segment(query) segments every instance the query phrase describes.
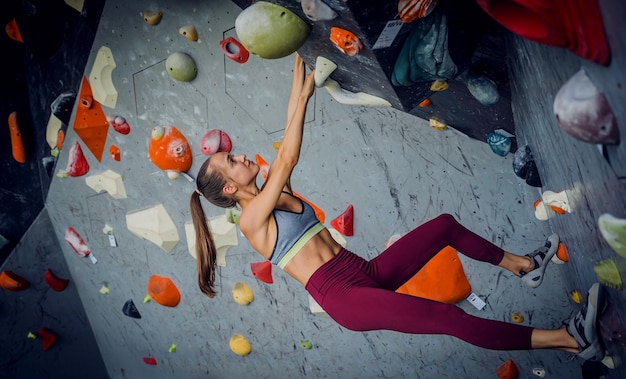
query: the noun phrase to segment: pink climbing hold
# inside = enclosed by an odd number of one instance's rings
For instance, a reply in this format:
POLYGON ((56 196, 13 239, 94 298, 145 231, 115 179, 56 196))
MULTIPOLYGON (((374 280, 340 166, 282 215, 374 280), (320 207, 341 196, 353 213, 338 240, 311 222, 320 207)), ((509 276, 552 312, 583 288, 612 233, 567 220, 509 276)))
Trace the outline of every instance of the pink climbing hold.
POLYGON ((267 260, 262 262, 254 262, 250 263, 251 269, 253 276, 262 281, 269 284, 273 283, 271 262, 267 260))
POLYGON ((54 290, 58 292, 60 292, 64 290, 67 286, 69 282, 69 279, 63 279, 58 277, 49 269, 48 268, 45 272, 44 277, 45 282, 54 290))
POLYGON ((210 155, 214 154, 218 152, 226 152, 230 153, 232 149, 232 142, 229 136, 224 131, 217 129, 212 129, 207 132, 203 137, 200 144, 200 149, 204 155, 210 155))
POLYGON ((78 257, 87 257, 91 253, 90 249, 87 245, 83 239, 75 229, 71 227, 66 228, 65 240, 70 246, 78 257))

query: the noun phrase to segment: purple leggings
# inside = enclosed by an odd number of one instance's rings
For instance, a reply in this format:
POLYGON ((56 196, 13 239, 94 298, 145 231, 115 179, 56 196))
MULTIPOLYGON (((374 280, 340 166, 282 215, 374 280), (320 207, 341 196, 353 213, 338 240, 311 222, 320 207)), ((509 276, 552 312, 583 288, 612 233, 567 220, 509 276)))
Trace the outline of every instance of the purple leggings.
POLYGON ((450 214, 443 214, 408 233, 375 258, 368 261, 344 249, 314 272, 305 287, 310 294, 335 321, 344 327, 355 331, 388 330, 414 334, 444 334, 456 337, 479 347, 497 350, 525 350, 531 348, 532 327, 480 318, 468 314, 454 304, 447 304, 394 292, 425 265, 440 250, 449 245, 470 258, 498 265, 502 259, 505 251, 460 225, 450 214))

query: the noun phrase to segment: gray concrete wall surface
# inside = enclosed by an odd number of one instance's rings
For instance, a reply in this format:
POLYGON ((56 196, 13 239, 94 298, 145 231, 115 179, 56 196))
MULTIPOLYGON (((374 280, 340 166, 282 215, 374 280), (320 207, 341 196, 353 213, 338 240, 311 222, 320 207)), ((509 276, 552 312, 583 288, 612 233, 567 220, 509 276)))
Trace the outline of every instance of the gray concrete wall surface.
MULTIPOLYGON (((85 184, 85 177, 54 178, 45 206, 109 378, 379 378, 493 377, 498 366, 508 359, 514 359, 524 377, 533 377, 532 369, 544 369, 548 378, 581 378, 580 364, 567 353, 553 351, 493 351, 481 349, 447 336, 402 334, 388 331, 352 332, 310 311, 307 292, 279 269, 273 268, 274 284, 265 284, 252 276, 249 264, 263 260, 238 233, 238 245, 228 249, 225 266, 219 268, 218 296, 212 300, 201 294, 196 283, 196 262, 189 253, 184 225, 192 220, 187 204, 195 185, 181 177, 174 181, 149 161, 147 147, 152 127, 174 125, 187 137, 194 155, 192 177, 206 157, 200 153, 199 141, 209 129, 220 128, 231 136, 235 153, 260 154, 270 161, 274 156, 273 143, 282 138, 293 57, 268 61, 253 57, 242 66, 223 57, 218 42, 234 32, 234 21, 240 9, 231 2, 154 1, 147 3, 107 1, 84 75, 88 76, 100 46, 109 46, 117 64, 111 75, 119 95, 115 109, 102 106, 105 114, 125 116, 132 130, 127 136, 109 130, 101 163, 82 145, 91 168, 88 176, 112 170, 122 175, 128 198, 115 199, 105 192, 97 193, 85 184), (126 214, 162 203, 174 222, 180 240, 170 253, 130 232, 126 226, 126 214), (169 276, 181 292, 181 303, 173 308, 143 301, 150 275, 169 276), (191 82, 176 82, 166 74, 165 59, 174 52, 186 52, 198 63, 198 77, 191 82), (74 227, 89 245, 98 263, 76 256, 64 239, 66 228, 74 227), (255 301, 245 307, 234 302, 231 292, 234 284, 242 280, 254 290, 255 301), (229 338, 238 332, 251 342, 252 353, 242 358, 229 350, 229 338), (156 27, 145 24, 141 14, 146 9, 163 11, 163 19, 156 27), (200 39, 195 43, 178 34, 178 28, 190 23, 197 27, 200 39), (122 305, 132 298, 143 318, 133 320, 122 313, 122 305), (109 158, 105 152, 114 143, 122 150, 120 163, 109 158), (118 245, 112 248, 102 228, 111 225, 118 245), (310 351, 299 345, 305 338, 314 342, 310 351), (154 356, 158 365, 147 365, 141 358, 154 356), (107 295, 99 292, 104 284, 111 290, 107 295), (176 352, 167 351, 175 343, 176 352)), ((392 234, 402 234, 443 212, 452 214, 467 227, 509 251, 523 255, 538 247, 553 230, 534 217, 532 204, 539 194, 512 173, 512 155, 500 158, 486 144, 466 137, 452 128, 441 132, 431 129, 426 121, 390 108, 371 108, 338 104, 324 89, 318 89, 309 103, 301 158, 292 178, 293 188, 326 211, 327 225, 351 203, 355 210, 355 235, 347 238, 347 248, 366 258, 376 257, 392 234)), ((488 303, 481 311, 464 301, 458 304, 469 313, 496 320, 510 321, 512 311, 523 313, 525 325, 556 329, 580 307, 569 298, 568 265, 551 265, 541 288, 529 289, 513 274, 461 257, 472 291, 488 303)), ((71 144, 81 140, 70 127, 55 171, 66 169, 71 144)), ((63 338, 49 351, 60 355, 81 345, 80 341, 63 338)), ((208 216, 221 216, 225 212, 206 203, 208 216)), ((10 353, 18 357, 40 353, 23 348, 10 353)), ((8 260, 2 268, 10 270, 14 261, 8 260)), ((15 307, 15 299, 2 308, 15 307)), ((15 325, 27 322, 14 318, 15 325)))

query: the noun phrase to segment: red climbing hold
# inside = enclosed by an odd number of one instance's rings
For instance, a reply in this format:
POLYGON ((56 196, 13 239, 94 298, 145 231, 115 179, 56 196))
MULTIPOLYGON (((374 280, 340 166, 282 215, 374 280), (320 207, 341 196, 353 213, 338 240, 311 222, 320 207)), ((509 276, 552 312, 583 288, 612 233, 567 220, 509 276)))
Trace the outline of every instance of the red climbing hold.
POLYGON ((249 58, 249 52, 239 41, 232 37, 228 37, 220 42, 221 49, 225 56, 234 61, 241 64, 245 63, 249 58))
POLYGON ((43 351, 47 351, 56 341, 57 337, 55 333, 43 327, 41 327, 38 331, 39 336, 42 338, 43 351))
POLYGON ((69 282, 69 279, 62 279, 58 277, 49 269, 47 269, 44 275, 44 279, 49 286, 54 290, 58 292, 60 292, 64 290, 67 286, 69 282))
POLYGON ((87 257, 91 253, 90 249, 87 245, 83 239, 75 229, 71 227, 67 227, 64 239, 70 246, 78 257, 87 257))
POLYGON ((250 263, 252 273, 257 279, 269 284, 273 283, 271 262, 267 260, 262 262, 254 262, 250 263))
POLYGON ((85 157, 81 147, 78 141, 75 141, 75 143, 70 150, 69 155, 68 162, 66 170, 67 174, 72 177, 76 177, 84 175, 89 171, 90 167, 85 157))
POLYGON ((354 232, 353 222, 354 218, 354 209, 351 203, 344 212, 339 216, 331 221, 330 223, 332 227, 345 236, 353 236, 354 232))
POLYGON ((151 365, 157 365, 157 362, 155 358, 151 357, 143 357, 143 360, 146 364, 151 365))

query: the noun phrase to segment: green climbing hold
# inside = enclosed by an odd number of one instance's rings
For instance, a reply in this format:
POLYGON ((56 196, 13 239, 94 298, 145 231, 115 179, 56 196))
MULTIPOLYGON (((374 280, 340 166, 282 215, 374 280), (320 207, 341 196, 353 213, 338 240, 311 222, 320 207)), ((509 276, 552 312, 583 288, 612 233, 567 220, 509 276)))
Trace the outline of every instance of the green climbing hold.
POLYGON ((600 282, 604 285, 621 291, 623 288, 623 281, 622 277, 626 272, 626 262, 621 261, 617 261, 613 259, 605 259, 595 263, 593 268, 600 282))
POLYGON ((188 55, 184 53, 177 52, 172 54, 167 58, 165 63, 167 72, 172 78, 178 81, 187 82, 191 81, 196 78, 197 72, 197 66, 194 60, 188 55))
POLYGON ((620 219, 608 213, 603 213, 598 219, 598 225, 602 235, 606 241, 616 253, 626 258, 626 219, 620 219))
POLYGON ((235 20, 235 27, 238 38, 242 45, 251 53, 266 59, 276 59, 285 57, 291 54, 301 47, 309 36, 310 30, 309 25, 297 15, 286 8, 275 4, 263 1, 257 1, 242 11, 235 20))
POLYGON ((304 349, 312 349, 313 345, 311 340, 310 339, 306 339, 301 341, 300 346, 304 349))

